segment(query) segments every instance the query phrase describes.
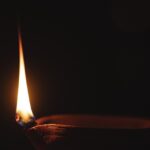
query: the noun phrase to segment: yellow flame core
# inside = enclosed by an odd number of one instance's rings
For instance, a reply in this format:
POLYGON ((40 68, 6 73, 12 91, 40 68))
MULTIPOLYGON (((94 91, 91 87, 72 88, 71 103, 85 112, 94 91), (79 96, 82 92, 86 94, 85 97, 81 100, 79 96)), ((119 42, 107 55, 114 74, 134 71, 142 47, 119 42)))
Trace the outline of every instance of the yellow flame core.
POLYGON ((26 123, 30 122, 31 118, 34 116, 32 111, 31 108, 30 104, 28 91, 26 77, 25 68, 23 52, 22 41, 20 31, 18 35, 19 43, 19 56, 20 60, 19 69, 19 82, 18 91, 17 106, 16 110, 17 116, 17 121, 23 121, 21 122, 26 123))

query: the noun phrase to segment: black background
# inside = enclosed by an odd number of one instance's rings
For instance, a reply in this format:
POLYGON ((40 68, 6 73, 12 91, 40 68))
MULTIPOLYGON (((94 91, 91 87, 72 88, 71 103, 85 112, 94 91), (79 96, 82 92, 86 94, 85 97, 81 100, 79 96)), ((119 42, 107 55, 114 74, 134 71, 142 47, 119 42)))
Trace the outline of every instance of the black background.
POLYGON ((149 75, 149 39, 150 21, 149 16, 150 14, 147 2, 121 1, 116 0, 114 1, 106 1, 99 4, 88 2, 79 3, 75 2, 44 2, 28 3, 22 2, 15 4, 9 3, 1 5, 0 18, 0 126, 1 130, 0 137, 0 143, 3 149, 30 149, 30 145, 15 123, 15 114, 17 94, 19 65, 18 52, 17 25, 21 26, 28 84, 29 91, 33 112, 37 118, 48 115, 62 113, 80 113, 106 115, 118 115, 150 117, 149 75))

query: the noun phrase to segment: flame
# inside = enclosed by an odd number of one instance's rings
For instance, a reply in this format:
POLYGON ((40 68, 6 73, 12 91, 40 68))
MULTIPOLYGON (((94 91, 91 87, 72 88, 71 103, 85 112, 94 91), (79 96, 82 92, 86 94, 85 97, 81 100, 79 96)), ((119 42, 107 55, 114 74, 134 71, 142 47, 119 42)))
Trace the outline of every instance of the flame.
POLYGON ((22 41, 21 37, 21 33, 19 31, 18 33, 19 49, 19 56, 20 60, 19 69, 19 80, 18 93, 17 102, 16 115, 17 113, 16 117, 16 121, 20 124, 23 125, 21 124, 26 124, 32 121, 34 117, 33 112, 32 112, 30 103, 28 91, 26 78, 25 67, 23 51, 22 41))

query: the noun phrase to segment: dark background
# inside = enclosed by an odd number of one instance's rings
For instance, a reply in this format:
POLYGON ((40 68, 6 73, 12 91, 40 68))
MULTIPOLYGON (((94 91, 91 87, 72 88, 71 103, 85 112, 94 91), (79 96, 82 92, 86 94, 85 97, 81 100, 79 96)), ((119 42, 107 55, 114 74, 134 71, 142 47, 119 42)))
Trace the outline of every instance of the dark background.
POLYGON ((106 115, 122 115, 131 116, 150 117, 150 110, 149 79, 150 75, 149 70, 149 41, 150 19, 149 20, 150 11, 146 2, 122 1, 117 0, 113 1, 105 1, 100 4, 92 3, 79 3, 51 2, 29 3, 21 2, 16 5, 9 3, 1 5, 0 18, 0 126, 1 130, 0 137, 0 143, 3 149, 30 149, 30 145, 23 134, 20 130, 15 122, 15 114, 17 94, 19 65, 18 52, 17 25, 21 26, 26 67, 26 71, 30 96, 33 112, 37 118, 48 115, 62 113, 80 113, 106 115))

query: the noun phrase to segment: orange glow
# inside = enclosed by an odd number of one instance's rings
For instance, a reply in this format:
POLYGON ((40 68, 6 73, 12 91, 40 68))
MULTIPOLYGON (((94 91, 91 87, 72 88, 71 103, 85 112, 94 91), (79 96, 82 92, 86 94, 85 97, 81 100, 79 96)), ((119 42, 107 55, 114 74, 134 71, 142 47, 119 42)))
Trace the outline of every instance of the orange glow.
POLYGON ((19 67, 19 80, 18 93, 17 102, 16 115, 17 113, 16 120, 17 122, 26 123, 30 122, 33 117, 34 117, 33 113, 31 109, 29 97, 28 91, 26 78, 25 67, 23 52, 23 48, 22 43, 21 34, 19 31, 18 35, 19 45, 19 56, 20 60, 19 67))

